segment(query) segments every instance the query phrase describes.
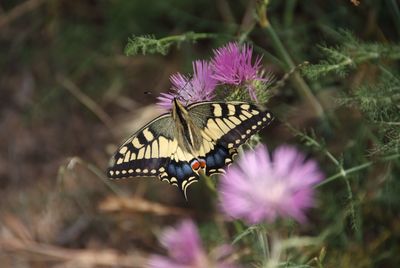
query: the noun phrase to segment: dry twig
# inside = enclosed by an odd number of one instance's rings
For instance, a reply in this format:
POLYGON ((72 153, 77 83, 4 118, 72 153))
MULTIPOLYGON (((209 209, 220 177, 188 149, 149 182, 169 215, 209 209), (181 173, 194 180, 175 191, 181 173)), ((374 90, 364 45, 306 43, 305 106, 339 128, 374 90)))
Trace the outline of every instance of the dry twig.
POLYGON ((136 197, 132 198, 126 197, 111 196, 100 202, 99 209, 106 212, 125 212, 130 213, 134 212, 149 213, 155 214, 159 216, 178 215, 184 215, 188 216, 191 212, 182 208, 167 206, 157 203, 151 202, 141 198, 136 197))
POLYGON ((97 103, 84 93, 69 79, 58 74, 56 80, 76 98, 91 111, 108 127, 112 134, 116 134, 114 132, 114 126, 113 122, 111 118, 97 103))
POLYGON ((19 255, 23 253, 28 257, 31 255, 36 261, 41 257, 43 261, 59 261, 68 263, 72 267, 95 267, 99 266, 114 267, 125 267, 138 268, 145 267, 146 259, 145 254, 137 253, 126 255, 120 253, 114 250, 104 249, 99 250, 87 249, 70 249, 34 242, 22 241, 18 239, 10 238, 5 239, 0 237, 0 250, 6 253, 19 255))
POLYGON ((46 1, 44 0, 29 0, 20 4, 4 15, 0 17, 0 28, 1 28, 8 24, 27 13, 37 8, 46 1))

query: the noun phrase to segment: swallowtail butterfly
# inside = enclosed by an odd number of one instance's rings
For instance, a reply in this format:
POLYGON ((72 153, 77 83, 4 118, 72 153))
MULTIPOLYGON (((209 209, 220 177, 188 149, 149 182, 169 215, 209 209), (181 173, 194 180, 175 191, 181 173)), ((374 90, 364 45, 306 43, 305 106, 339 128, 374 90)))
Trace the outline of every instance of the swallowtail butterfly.
POLYGON ((112 165, 107 171, 109 178, 113 179, 142 176, 155 176, 181 189, 186 197, 186 193, 188 186, 197 181, 202 173, 208 176, 224 172, 223 168, 230 164, 237 153, 238 147, 254 134, 269 124, 273 118, 269 111, 264 111, 254 105, 243 102, 201 102, 192 104, 185 107, 178 100, 174 99, 171 113, 164 114, 151 121, 134 134, 121 145, 112 160, 112 165))

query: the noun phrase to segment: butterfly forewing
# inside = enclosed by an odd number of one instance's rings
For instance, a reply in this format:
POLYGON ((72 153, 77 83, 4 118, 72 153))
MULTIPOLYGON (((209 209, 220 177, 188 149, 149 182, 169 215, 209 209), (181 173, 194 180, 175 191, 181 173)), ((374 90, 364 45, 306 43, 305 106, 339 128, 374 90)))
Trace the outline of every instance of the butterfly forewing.
POLYGON ((185 192, 189 185, 198 179, 198 175, 194 173, 189 163, 195 156, 183 150, 179 146, 174 133, 174 122, 170 114, 166 114, 157 118, 138 131, 122 144, 114 156, 110 167, 108 170, 108 176, 113 179, 143 176, 158 176, 162 181, 166 181, 178 187, 185 192))
POLYGON ((178 146, 173 133, 173 120, 168 113, 157 118, 138 131, 122 144, 114 156, 112 160, 111 166, 108 171, 108 176, 111 178, 121 178, 139 176, 156 176, 162 174, 165 169, 165 164, 169 161, 171 154, 175 152, 178 146))

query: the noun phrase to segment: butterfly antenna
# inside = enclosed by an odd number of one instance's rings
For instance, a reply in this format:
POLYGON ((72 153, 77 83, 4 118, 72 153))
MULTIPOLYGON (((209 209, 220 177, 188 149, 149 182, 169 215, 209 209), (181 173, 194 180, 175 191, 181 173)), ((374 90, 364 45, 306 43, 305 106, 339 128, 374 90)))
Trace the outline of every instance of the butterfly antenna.
POLYGON ((188 77, 187 81, 184 86, 180 88, 180 89, 176 91, 177 95, 179 96, 182 91, 186 93, 189 98, 187 99, 183 99, 186 101, 185 105, 187 105, 189 101, 189 100, 190 99, 192 99, 194 97, 191 93, 189 89, 188 91, 188 85, 192 86, 192 78, 194 78, 190 75, 185 76, 188 77))
POLYGON ((305 62, 301 63, 294 67, 288 72, 278 81, 277 81, 275 85, 271 90, 275 93, 286 84, 287 80, 297 71, 301 68, 308 65, 310 63, 307 61, 303 61, 305 62))

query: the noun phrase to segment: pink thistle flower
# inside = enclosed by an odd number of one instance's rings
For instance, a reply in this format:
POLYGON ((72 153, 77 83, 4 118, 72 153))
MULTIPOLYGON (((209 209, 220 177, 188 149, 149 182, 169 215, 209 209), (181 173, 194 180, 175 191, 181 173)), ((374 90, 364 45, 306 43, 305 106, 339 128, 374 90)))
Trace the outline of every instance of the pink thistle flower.
POLYGON ((184 75, 177 73, 171 76, 170 80, 172 84, 172 88, 171 92, 167 93, 163 93, 157 98, 158 100, 157 104, 162 108, 169 111, 172 107, 172 102, 175 97, 180 101, 187 105, 191 103, 202 101, 206 101, 210 100, 214 97, 214 93, 217 82, 212 76, 212 71, 211 67, 209 63, 205 61, 198 60, 193 63, 193 71, 194 73, 191 79, 184 75))
POLYGON ((256 81, 269 81, 261 76, 261 63, 262 57, 256 57, 255 62, 252 64, 252 54, 253 50, 250 45, 246 45, 240 46, 236 43, 228 43, 227 45, 214 51, 214 58, 212 59, 213 77, 219 82, 223 84, 237 85, 243 85, 247 88, 252 99, 257 101, 254 83, 256 81))
POLYGON ((232 167, 227 171, 225 176, 221 178, 220 191, 221 210, 228 216, 234 219, 242 219, 251 225, 265 221, 273 222, 277 217, 286 217, 293 218, 302 224, 306 221, 305 210, 313 206, 313 185, 322 180, 323 175, 315 161, 311 160, 306 160, 304 155, 293 147, 285 146, 281 146, 274 151, 271 158, 268 153, 265 146, 260 146, 253 151, 245 153, 238 162, 238 165, 232 167))
POLYGON ((212 260, 208 257, 203 248, 198 231, 194 223, 190 220, 185 220, 179 224, 176 228, 167 228, 162 234, 160 241, 164 248, 166 248, 169 256, 167 257, 159 255, 152 255, 148 264, 150 268, 202 268, 206 267, 225 268, 239 268, 228 262, 212 260))

